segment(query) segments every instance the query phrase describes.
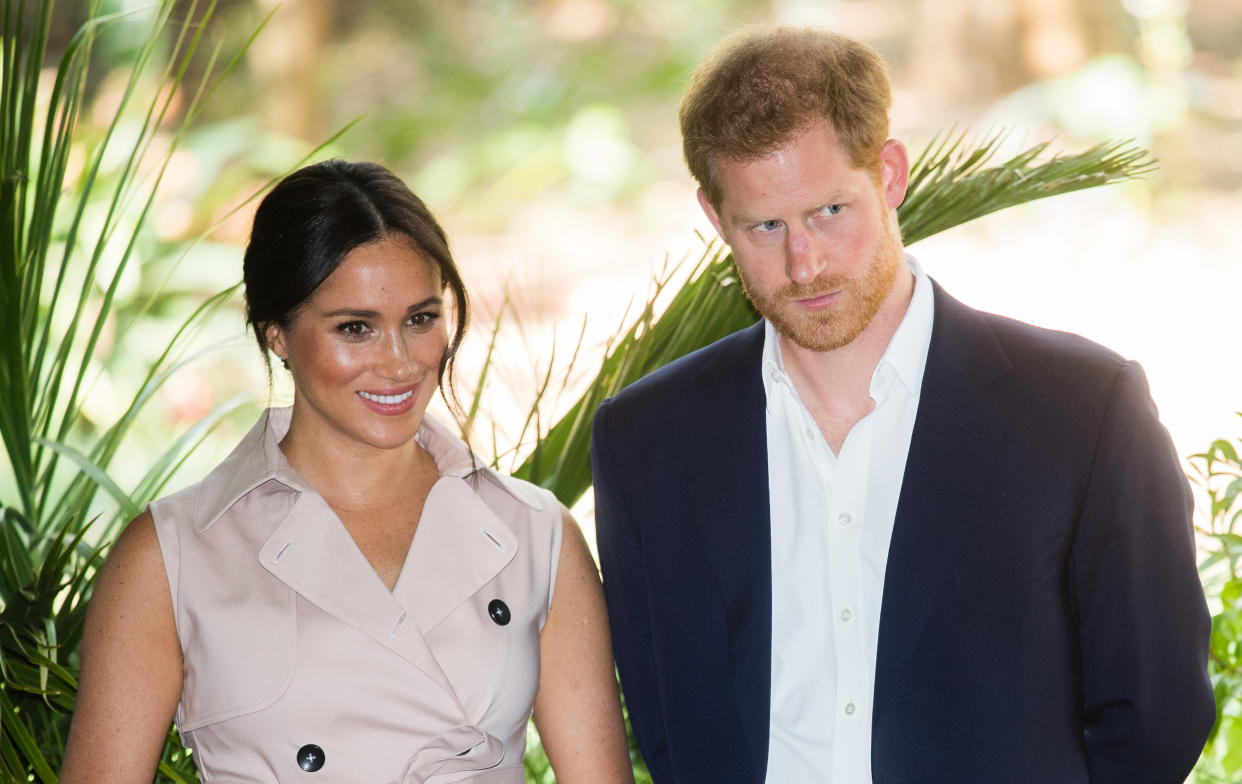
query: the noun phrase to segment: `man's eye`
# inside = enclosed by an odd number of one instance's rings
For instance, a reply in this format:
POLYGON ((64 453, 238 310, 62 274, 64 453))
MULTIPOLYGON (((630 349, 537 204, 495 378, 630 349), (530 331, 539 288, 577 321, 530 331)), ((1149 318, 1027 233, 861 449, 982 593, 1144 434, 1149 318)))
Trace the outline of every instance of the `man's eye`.
POLYGON ((769 232, 774 231, 780 227, 780 220, 767 220, 756 224, 755 228, 759 231, 764 232, 769 232))
POLYGON ((819 214, 827 216, 836 215, 841 211, 842 207, 840 204, 831 204, 825 206, 819 210, 819 214))

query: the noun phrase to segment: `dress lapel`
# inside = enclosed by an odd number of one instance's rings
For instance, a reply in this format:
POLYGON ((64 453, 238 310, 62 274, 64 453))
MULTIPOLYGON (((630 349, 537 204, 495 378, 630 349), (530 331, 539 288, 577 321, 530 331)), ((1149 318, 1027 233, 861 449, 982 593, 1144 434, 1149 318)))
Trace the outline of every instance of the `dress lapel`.
MULTIPOLYGON (((464 722, 468 719, 460 700, 423 635, 499 574, 515 557, 518 547, 516 534, 496 516, 478 492, 489 481, 517 502, 538 510, 547 502, 529 488, 491 473, 450 430, 426 416, 416 436, 435 460, 441 475, 426 499, 418 528, 394 590, 389 592, 333 510, 288 464, 279 446, 291 423, 291 409, 268 409, 235 450, 209 475, 195 499, 193 528, 204 533, 241 499, 261 485, 275 483, 291 496, 284 518, 251 521, 265 530, 255 535, 260 563, 270 575, 310 603, 405 659, 441 690, 464 722)), ((486 767, 496 764, 471 755, 471 763, 486 767)))
POLYGON ((443 476, 433 487, 425 503, 422 517, 404 567, 393 592, 423 633, 427 633, 457 607, 495 578, 514 559, 518 546, 516 536, 492 511, 472 488, 468 478, 443 476))
POLYGON ((366 635, 374 641, 400 655, 435 683, 451 693, 449 682, 406 609, 380 580, 333 511, 317 493, 307 490, 302 492, 290 512, 260 550, 259 557, 266 570, 312 604, 366 635))
POLYGON ((882 603, 876 664, 875 715, 877 720, 891 694, 895 692, 931 611, 940 597, 964 531, 973 522, 973 511, 1012 415, 1009 405, 985 387, 1010 369, 1009 363, 983 316, 955 301, 936 285, 933 330, 921 394, 889 551, 882 603))
MULTIPOLYGON (((314 490, 302 489, 292 508, 258 553, 265 569, 307 600, 405 659, 452 695, 454 691, 423 635, 500 573, 513 560, 518 548, 517 538, 482 499, 473 483, 487 481, 473 472, 485 470, 471 456, 465 444, 427 416, 418 437, 436 461, 441 474, 426 498, 416 532, 393 592, 387 589, 329 505, 314 490)), ((538 503, 509 491, 514 498, 530 506, 538 503)))

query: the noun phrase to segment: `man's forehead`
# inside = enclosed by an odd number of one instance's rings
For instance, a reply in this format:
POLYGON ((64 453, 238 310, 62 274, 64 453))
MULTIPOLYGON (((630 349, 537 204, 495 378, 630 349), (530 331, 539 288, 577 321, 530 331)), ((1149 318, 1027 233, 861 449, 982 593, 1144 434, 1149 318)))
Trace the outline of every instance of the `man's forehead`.
POLYGON ((816 168, 801 167, 760 169, 741 164, 733 168, 722 170, 718 179, 720 202, 715 208, 727 220, 766 219, 768 215, 762 214, 774 209, 784 210, 795 207, 813 210, 834 203, 852 200, 876 185, 875 180, 868 172, 851 166, 833 171, 816 168))

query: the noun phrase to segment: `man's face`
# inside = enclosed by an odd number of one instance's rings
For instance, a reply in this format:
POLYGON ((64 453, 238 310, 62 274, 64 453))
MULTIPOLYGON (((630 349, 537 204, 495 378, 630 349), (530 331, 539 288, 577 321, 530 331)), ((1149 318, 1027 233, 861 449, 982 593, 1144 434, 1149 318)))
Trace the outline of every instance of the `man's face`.
POLYGON ((757 310, 786 338, 809 351, 827 351, 848 345, 866 329, 887 298, 903 264, 900 241, 891 212, 904 197, 908 167, 904 146, 891 139, 882 150, 878 184, 871 172, 854 168, 829 122, 820 120, 765 157, 744 161, 721 160, 718 171, 722 197, 718 212, 700 190, 699 199, 706 214, 731 249, 745 291, 757 310))

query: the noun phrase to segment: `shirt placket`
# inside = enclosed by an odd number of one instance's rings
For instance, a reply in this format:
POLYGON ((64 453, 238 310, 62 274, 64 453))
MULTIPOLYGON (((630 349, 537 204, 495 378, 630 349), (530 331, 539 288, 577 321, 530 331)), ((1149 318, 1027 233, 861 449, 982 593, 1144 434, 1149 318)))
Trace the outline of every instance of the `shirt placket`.
POLYGON ((868 414, 851 429, 837 457, 825 526, 828 542, 830 583, 837 665, 836 730, 834 735, 833 782, 863 782, 869 779, 871 695, 866 687, 872 680, 868 671, 865 636, 859 622, 860 591, 859 568, 864 527, 866 523, 866 496, 869 474, 873 414, 868 414))
MULTIPOLYGON (((820 527, 806 523, 826 513, 827 501, 831 494, 836 458, 828 448, 815 422, 798 397, 791 383, 785 380, 784 412, 792 459, 802 465, 812 467, 812 473, 818 480, 813 487, 800 486, 795 482, 788 490, 795 498, 796 524, 801 530, 800 535, 806 542, 806 549, 797 553, 796 558, 817 559, 820 569, 803 569, 805 575, 818 574, 817 596, 831 592, 828 571, 828 541, 822 537, 820 527)), ((822 630, 824 644, 833 650, 824 652, 829 656, 835 656, 832 624, 824 622, 820 615, 815 625, 822 630)), ((823 608, 822 601, 815 599, 806 603, 807 608, 823 608)), ((835 672, 835 661, 824 660, 826 665, 830 664, 835 672)))

